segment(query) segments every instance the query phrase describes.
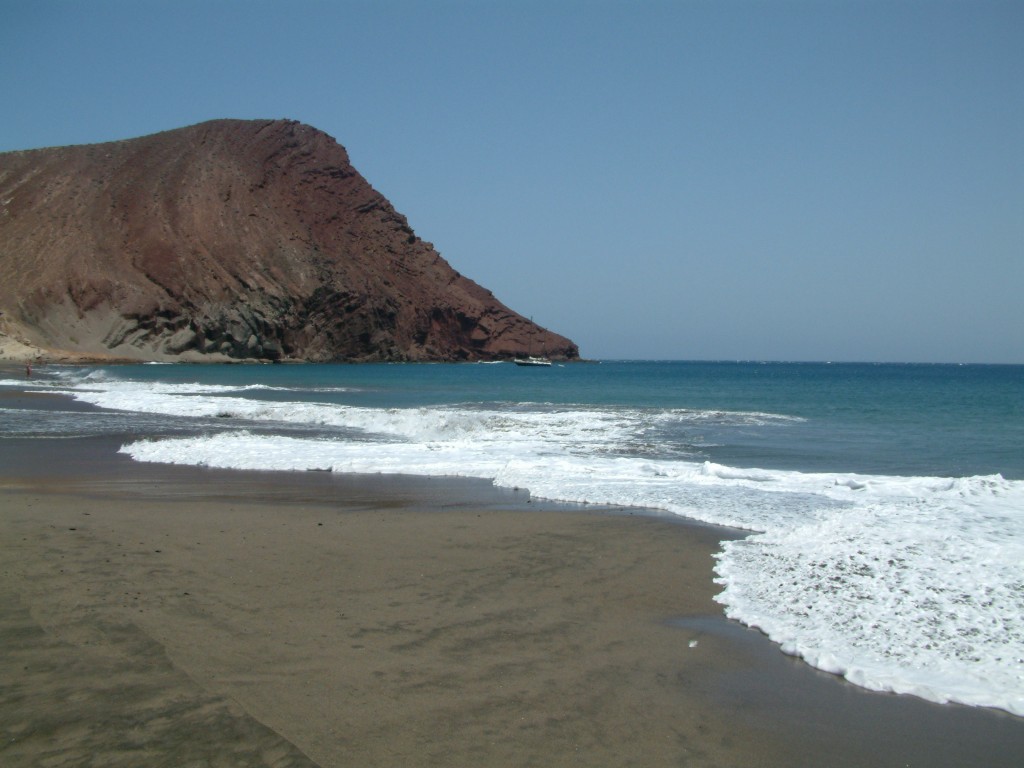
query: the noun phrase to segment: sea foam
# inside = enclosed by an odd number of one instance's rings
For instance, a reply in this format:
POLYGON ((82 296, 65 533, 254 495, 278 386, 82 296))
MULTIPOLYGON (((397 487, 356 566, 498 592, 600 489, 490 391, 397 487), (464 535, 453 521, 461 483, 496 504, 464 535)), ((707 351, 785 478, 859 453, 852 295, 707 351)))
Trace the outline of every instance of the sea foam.
POLYGON ((355 407, 326 402, 278 402, 250 397, 243 387, 152 384, 92 379, 65 387, 70 395, 102 407, 175 416, 226 416, 249 423, 268 422, 345 427, 359 439, 306 438, 235 430, 183 438, 132 442, 121 449, 137 460, 265 470, 321 470, 481 477, 552 500, 657 508, 705 522, 746 529, 750 536, 725 543, 714 568, 727 615, 765 632, 787 652, 869 689, 913 694, 934 701, 996 707, 1024 716, 1024 483, 996 476, 951 478, 803 472, 741 467, 686 459, 661 442, 666 425, 726 424, 742 428, 786 423, 788 417, 763 413, 522 404, 387 408, 355 407))

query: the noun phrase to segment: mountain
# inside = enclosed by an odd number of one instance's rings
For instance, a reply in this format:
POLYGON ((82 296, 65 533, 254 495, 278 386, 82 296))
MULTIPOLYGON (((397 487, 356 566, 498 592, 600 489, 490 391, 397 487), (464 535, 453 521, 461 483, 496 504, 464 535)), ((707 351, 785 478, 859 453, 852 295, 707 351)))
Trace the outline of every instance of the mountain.
POLYGON ((197 360, 416 361, 492 360, 533 353, 569 360, 579 356, 575 343, 536 325, 499 302, 492 293, 455 271, 351 165, 346 150, 327 134, 295 121, 218 120, 131 140, 0 154, 0 338, 0 350, 30 349, 57 359, 197 360))

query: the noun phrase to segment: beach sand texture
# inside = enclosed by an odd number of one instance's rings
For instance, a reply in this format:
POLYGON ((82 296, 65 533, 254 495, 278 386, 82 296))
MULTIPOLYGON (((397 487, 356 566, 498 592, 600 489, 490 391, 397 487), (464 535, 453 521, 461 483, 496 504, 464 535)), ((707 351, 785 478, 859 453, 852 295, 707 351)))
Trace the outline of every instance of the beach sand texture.
POLYGON ((1014 765, 1024 750, 1022 721, 996 713, 865 692, 784 656, 759 634, 726 621, 714 599, 711 554, 727 531, 660 518, 529 503, 526 494, 494 490, 484 483, 431 479, 230 472, 131 464, 110 440, 10 440, 0 440, 0 738, 0 763, 6 766, 400 766, 542 766, 968 765, 1014 765))

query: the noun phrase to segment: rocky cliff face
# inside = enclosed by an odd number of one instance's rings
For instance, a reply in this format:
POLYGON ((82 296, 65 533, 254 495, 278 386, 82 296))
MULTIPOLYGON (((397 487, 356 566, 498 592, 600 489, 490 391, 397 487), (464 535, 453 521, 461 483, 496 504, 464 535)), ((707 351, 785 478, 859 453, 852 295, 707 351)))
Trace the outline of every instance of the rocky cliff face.
POLYGON ((345 149, 326 134, 298 122, 220 120, 127 141, 0 154, 0 333, 23 343, 82 356, 111 356, 129 359, 405 360, 409 361, 498 359, 531 353, 566 359, 578 357, 577 347, 568 339, 540 328, 500 303, 489 291, 457 273, 351 165, 345 149))

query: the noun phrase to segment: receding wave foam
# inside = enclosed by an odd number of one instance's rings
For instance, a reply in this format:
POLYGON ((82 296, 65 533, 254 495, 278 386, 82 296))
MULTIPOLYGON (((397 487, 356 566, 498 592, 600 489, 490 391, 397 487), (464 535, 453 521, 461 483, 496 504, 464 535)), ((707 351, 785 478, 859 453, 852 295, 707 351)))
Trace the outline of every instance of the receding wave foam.
POLYGON ((787 652, 871 689, 915 694, 926 699, 996 707, 1024 716, 1024 483, 995 476, 954 479, 748 469, 683 458, 668 439, 703 423, 784 428, 789 418, 777 415, 578 406, 503 405, 393 409, 356 408, 329 403, 269 402, 245 397, 242 389, 91 381, 69 389, 76 397, 102 407, 175 415, 229 416, 252 422, 274 421, 343 427, 360 433, 364 439, 318 439, 235 431, 196 437, 134 442, 121 449, 137 460, 247 469, 398 473, 484 477, 502 486, 527 488, 536 496, 558 500, 658 508, 698 520, 750 530, 748 538, 725 543, 715 566, 726 614, 765 632, 787 652))
MULTIPOLYGON (((439 444, 463 441, 484 445, 503 446, 506 453, 588 453, 611 452, 642 453, 649 448, 652 431, 664 427, 665 422, 704 422, 709 416, 699 411, 655 412, 624 408, 595 409, 583 406, 511 405, 500 407, 361 408, 330 403, 262 400, 240 396, 259 387, 105 381, 88 377, 75 386, 60 391, 101 408, 184 417, 215 417, 264 422, 272 421, 360 430, 368 435, 418 443, 439 444)), ((769 415, 713 412, 717 423, 751 424, 751 419, 761 422, 769 415)))
POLYGON ((833 513, 820 513, 803 523, 774 526, 764 533, 724 544, 717 568, 726 614, 763 631, 787 652, 869 689, 914 694, 933 701, 997 707, 1024 716, 1024 529, 1021 511, 1024 507, 1021 484, 997 477, 921 483, 921 492, 905 495, 905 481, 889 486, 879 477, 865 502, 833 513))

